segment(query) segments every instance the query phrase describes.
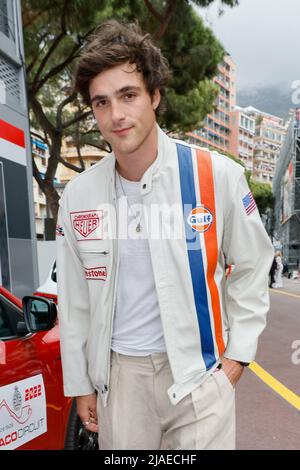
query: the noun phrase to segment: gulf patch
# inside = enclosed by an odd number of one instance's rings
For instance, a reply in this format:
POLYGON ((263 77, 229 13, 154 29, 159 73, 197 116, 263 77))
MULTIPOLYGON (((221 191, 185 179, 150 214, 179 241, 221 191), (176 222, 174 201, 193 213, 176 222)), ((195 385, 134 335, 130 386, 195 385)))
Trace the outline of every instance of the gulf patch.
POLYGON ((199 233, 203 233, 208 230, 211 226, 213 222, 214 218, 213 215, 210 210, 203 205, 198 205, 194 208, 193 208, 189 215, 187 219, 188 224, 192 227, 192 229, 198 232, 199 233))

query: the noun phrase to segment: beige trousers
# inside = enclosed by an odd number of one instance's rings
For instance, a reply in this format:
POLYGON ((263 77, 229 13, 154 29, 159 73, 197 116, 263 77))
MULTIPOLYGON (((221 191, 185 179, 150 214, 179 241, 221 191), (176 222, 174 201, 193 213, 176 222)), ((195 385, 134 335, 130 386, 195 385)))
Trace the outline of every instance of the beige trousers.
POLYGON ((176 406, 172 405, 167 394, 167 390, 173 383, 171 372, 166 352, 144 357, 127 356, 112 352, 110 393, 107 407, 103 406, 100 396, 98 400, 99 442, 100 449, 107 450, 156 450, 163 449, 176 450, 235 449, 235 390, 223 371, 218 369, 200 386, 179 402, 176 406))

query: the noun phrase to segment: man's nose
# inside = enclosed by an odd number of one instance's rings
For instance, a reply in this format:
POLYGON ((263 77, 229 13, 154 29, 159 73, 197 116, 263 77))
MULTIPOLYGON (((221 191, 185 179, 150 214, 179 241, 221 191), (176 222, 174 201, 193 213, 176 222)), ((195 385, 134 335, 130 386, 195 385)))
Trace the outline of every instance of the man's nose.
POLYGON ((126 117, 121 105, 117 102, 112 102, 111 105, 111 118, 113 123, 116 123, 122 120, 126 117))

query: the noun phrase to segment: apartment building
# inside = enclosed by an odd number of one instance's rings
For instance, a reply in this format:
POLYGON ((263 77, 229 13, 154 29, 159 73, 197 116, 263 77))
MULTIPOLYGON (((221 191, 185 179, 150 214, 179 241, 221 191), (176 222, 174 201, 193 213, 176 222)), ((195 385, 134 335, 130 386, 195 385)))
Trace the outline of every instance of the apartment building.
MULTIPOLYGON (((52 215, 47 206, 47 202, 46 197, 40 188, 34 177, 33 180, 33 195, 34 205, 35 227, 36 235, 37 239, 41 240, 45 239, 46 223, 46 219, 52 218, 52 215)), ((41 178, 44 178, 47 169, 49 154, 49 148, 42 140, 38 138, 38 134, 36 131, 31 139, 31 150, 41 178)), ((54 185, 58 193, 61 195, 65 186, 72 178, 79 173, 59 163, 57 172, 54 181, 54 185)), ((93 147, 85 146, 81 151, 82 158, 86 169, 99 161, 106 153, 98 150, 93 147)), ((79 168, 80 166, 77 149, 65 141, 62 147, 62 157, 69 163, 79 168)))
POLYGON ((231 122, 232 126, 231 131, 229 152, 233 155, 237 156, 244 164, 246 169, 253 172, 254 143, 255 133, 255 118, 248 116, 244 111, 242 107, 236 106, 234 111, 231 112, 231 122))
POLYGON ((267 183, 271 185, 274 177, 276 165, 280 152, 281 146, 284 140, 287 130, 287 126, 282 118, 261 111, 251 106, 244 108, 245 114, 255 120, 254 152, 253 159, 253 178, 254 180, 267 183))
POLYGON ((215 110, 205 118, 204 125, 203 127, 192 132, 187 133, 188 141, 195 144, 202 146, 214 148, 222 153, 230 151, 230 139, 232 130, 231 113, 235 109, 236 101, 236 66, 230 55, 226 54, 223 61, 219 66, 218 74, 213 80, 219 87, 220 91, 215 103, 215 110))
MULTIPOLYGON (((81 150, 81 156, 85 166, 85 169, 87 169, 96 163, 102 158, 107 155, 107 152, 103 151, 91 146, 85 145, 81 150)), ((73 165, 78 168, 80 168, 80 162, 77 149, 73 145, 71 141, 66 140, 63 144, 62 151, 62 156, 65 161, 73 165)), ((66 184, 75 176, 79 173, 78 172, 59 163, 57 173, 57 178, 59 182, 57 186, 58 191, 61 192, 66 184)))

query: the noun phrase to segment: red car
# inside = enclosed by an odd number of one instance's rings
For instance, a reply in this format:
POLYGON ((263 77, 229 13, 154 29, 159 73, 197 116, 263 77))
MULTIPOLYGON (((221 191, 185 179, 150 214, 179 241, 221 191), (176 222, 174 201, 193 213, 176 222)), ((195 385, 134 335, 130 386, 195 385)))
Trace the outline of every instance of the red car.
POLYGON ((7 449, 37 450, 46 449, 93 450, 97 449, 97 436, 92 433, 85 431, 77 414, 75 401, 63 396, 62 373, 56 306, 51 300, 35 296, 23 298, 23 303, 0 285, 0 450, 7 449))

